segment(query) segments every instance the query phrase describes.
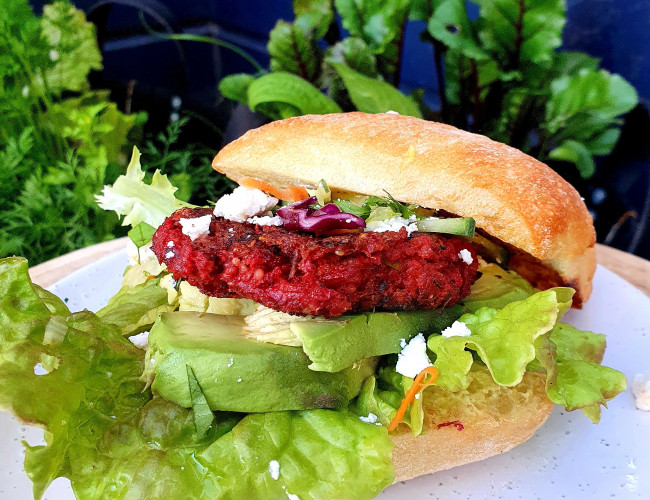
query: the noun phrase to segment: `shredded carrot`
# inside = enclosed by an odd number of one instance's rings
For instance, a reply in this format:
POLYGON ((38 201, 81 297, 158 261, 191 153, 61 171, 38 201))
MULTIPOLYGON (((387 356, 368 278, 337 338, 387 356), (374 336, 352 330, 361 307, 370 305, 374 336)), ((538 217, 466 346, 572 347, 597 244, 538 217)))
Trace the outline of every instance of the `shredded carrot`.
POLYGON ((309 197, 307 190, 301 186, 287 186, 286 188, 282 189, 277 188, 265 182, 254 178, 246 177, 239 180, 239 184, 242 186, 261 190, 280 200, 295 202, 300 201, 309 197))
POLYGON ((395 430, 403 418, 409 405, 414 401, 416 395, 424 388, 435 383, 438 375, 438 371, 434 366, 429 366, 422 370, 415 378, 413 383, 407 392, 395 416, 387 428, 389 432, 395 430), (425 378, 427 374, 431 377, 425 382, 425 378))

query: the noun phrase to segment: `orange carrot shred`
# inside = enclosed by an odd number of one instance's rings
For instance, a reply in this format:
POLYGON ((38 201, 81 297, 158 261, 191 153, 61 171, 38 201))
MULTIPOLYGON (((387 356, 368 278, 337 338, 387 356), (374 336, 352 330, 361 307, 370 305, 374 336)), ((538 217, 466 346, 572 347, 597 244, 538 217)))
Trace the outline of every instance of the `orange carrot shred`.
POLYGON ((239 180, 239 184, 242 186, 261 190, 274 197, 286 201, 297 202, 309 197, 307 190, 301 186, 289 186, 283 189, 277 188, 265 182, 254 178, 246 177, 239 180))
POLYGON ((403 418, 409 405, 414 401, 416 395, 424 388, 435 383, 438 375, 438 371, 434 366, 429 366, 422 370, 415 378, 413 383, 407 392, 395 416, 387 428, 389 432, 395 430, 403 418), (427 374, 431 377, 425 382, 425 378, 427 374))

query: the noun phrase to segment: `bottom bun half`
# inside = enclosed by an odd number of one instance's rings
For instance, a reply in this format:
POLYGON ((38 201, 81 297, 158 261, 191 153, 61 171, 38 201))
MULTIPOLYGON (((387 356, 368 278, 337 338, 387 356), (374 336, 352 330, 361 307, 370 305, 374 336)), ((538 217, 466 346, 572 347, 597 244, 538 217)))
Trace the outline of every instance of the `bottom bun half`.
POLYGON ((393 452, 393 463, 395 468, 396 482, 480 460, 506 451, 530 438, 536 429, 543 424, 552 411, 553 405, 545 393, 545 375, 527 372, 519 385, 510 388, 497 385, 487 370, 474 370, 469 374, 471 382, 467 389, 456 393, 450 393, 434 385, 423 392, 426 434, 414 437, 408 427, 403 424, 391 438, 395 445, 393 452))

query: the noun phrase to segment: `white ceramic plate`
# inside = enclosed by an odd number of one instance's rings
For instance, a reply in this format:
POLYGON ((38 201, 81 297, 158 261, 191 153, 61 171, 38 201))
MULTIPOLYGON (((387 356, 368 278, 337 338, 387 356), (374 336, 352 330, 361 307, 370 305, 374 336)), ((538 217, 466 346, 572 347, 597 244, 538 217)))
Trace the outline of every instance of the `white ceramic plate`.
MULTIPOLYGON (((466 499, 495 498, 516 499, 637 498, 650 499, 650 412, 637 411, 630 389, 610 403, 599 425, 594 425, 579 412, 568 413, 557 407, 547 422, 530 440, 507 453, 479 462, 391 486, 380 496, 382 500, 412 498, 466 499)), ((595 277, 594 294, 582 311, 569 311, 565 320, 579 328, 608 334, 608 347, 604 363, 623 371, 630 381, 636 373, 650 373, 650 299, 610 271, 599 267, 595 277)), ((125 252, 118 252, 68 276, 51 287, 51 291, 68 300, 68 306, 73 310, 84 309, 97 310, 119 289, 122 272, 126 264, 125 252)), ((22 427, 6 414, 0 413, 0 499, 23 499, 31 497, 31 486, 22 469, 22 438, 33 444, 40 439, 38 430, 22 427)), ((44 496, 48 500, 66 500, 73 497, 67 480, 58 479, 44 496)))

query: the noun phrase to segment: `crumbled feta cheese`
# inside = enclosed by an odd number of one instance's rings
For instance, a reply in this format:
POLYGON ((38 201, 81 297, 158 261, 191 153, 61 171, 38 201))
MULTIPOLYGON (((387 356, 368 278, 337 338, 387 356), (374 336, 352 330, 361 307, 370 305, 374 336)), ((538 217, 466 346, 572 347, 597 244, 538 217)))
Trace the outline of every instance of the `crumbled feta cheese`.
POLYGON ((142 350, 146 350, 148 346, 148 341, 149 331, 144 331, 144 332, 134 335, 127 339, 135 346, 142 350))
POLYGON ((127 254, 129 265, 134 266, 132 265, 142 264, 150 260, 154 260, 158 262, 156 255, 153 252, 151 248, 151 242, 139 248, 129 239, 127 241, 127 254))
POLYGON ((363 422, 372 424, 376 423, 378 419, 377 415, 373 414, 374 413, 369 413, 367 417, 364 417, 362 416, 358 418, 363 422))
POLYGON ((287 491, 287 496, 289 500, 300 500, 300 497, 297 495, 292 494, 288 492, 287 491))
POLYGON ((382 221, 372 221, 366 224, 365 232, 376 232, 399 231, 403 228, 405 228, 409 236, 414 232, 418 230, 416 222, 417 218, 416 216, 411 216, 408 220, 400 216, 390 219, 382 221))
POLYGON ((268 211, 278 203, 277 199, 267 195, 260 190, 239 186, 230 194, 226 195, 219 199, 214 208, 214 214, 215 216, 238 222, 244 222, 251 217, 268 211))
POLYGON ((165 258, 169 259, 175 257, 175 255, 173 251, 169 251, 165 254, 165 258))
POLYGON ((274 480, 278 480, 279 476, 280 467, 279 462, 275 460, 271 460, 269 464, 268 470, 271 476, 274 480))
POLYGON ((427 367, 432 365, 426 352, 426 342, 422 332, 411 339, 409 343, 405 346, 399 354, 396 366, 396 371, 405 376, 412 378, 416 377, 421 371, 427 367))
POLYGON ((247 218, 247 222, 258 225, 265 226, 282 226, 283 224, 282 218, 278 216, 253 216, 255 217, 247 218))
POLYGON ((401 113, 397 113, 399 112, 392 110, 390 110, 384 113, 387 114, 399 115, 401 113))
POLYGON ((650 411, 650 374, 637 374, 634 379, 632 385, 632 390, 636 400, 636 407, 641 410, 650 411))
POLYGON ((182 227, 182 233, 190 237, 192 241, 196 240, 200 236, 208 234, 212 215, 207 215, 196 218, 182 218, 178 220, 182 227))
POLYGON ((470 251, 467 249, 461 249, 458 255, 461 260, 468 265, 472 264, 473 262, 473 258, 470 251))
POLYGON ((174 245, 174 241, 170 241, 167 243, 167 247, 169 248, 173 248, 175 244, 174 245))
POLYGON ((50 372, 45 369, 42 365, 41 363, 37 363, 33 368, 34 372, 35 375, 40 376, 49 374, 50 372))
POLYGON ((451 337, 456 336, 465 337, 471 334, 470 330, 464 322, 459 321, 455 321, 452 325, 448 327, 441 332, 442 336, 447 337, 451 337))

